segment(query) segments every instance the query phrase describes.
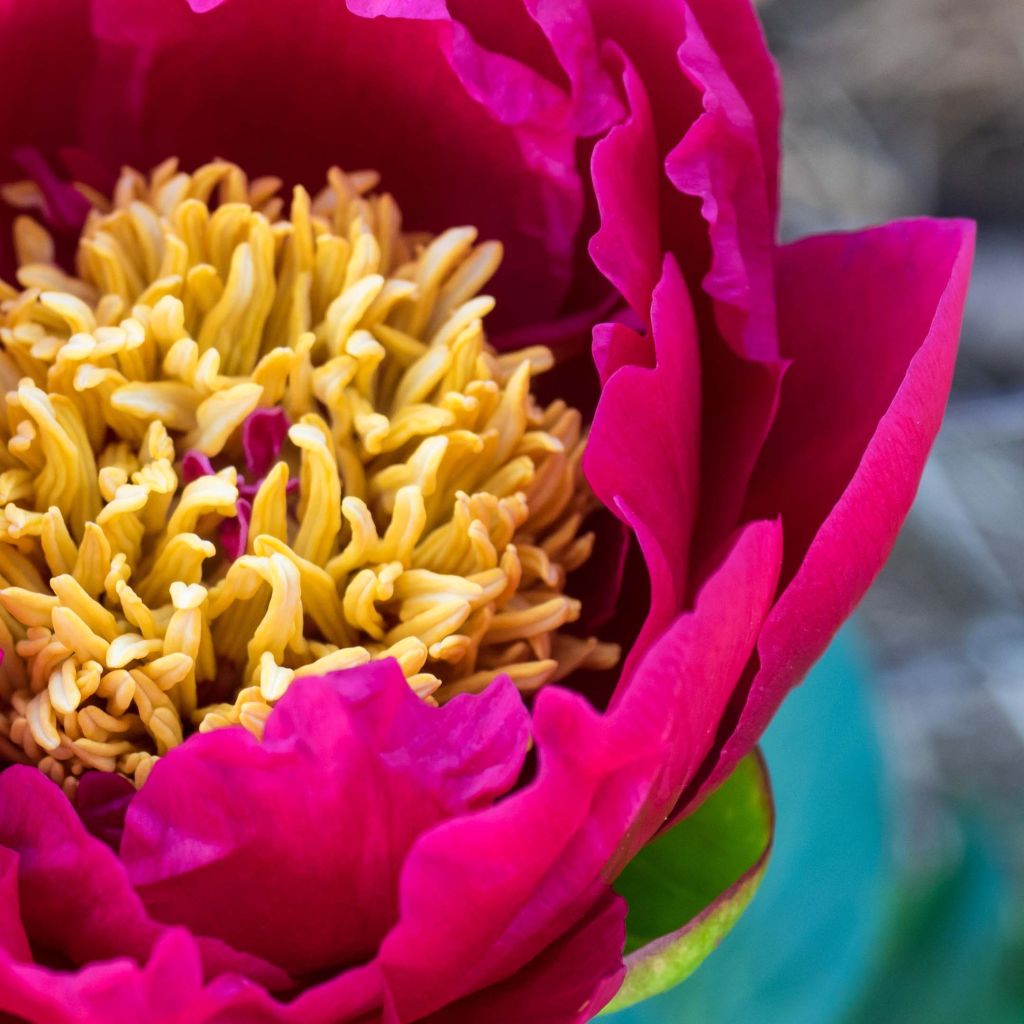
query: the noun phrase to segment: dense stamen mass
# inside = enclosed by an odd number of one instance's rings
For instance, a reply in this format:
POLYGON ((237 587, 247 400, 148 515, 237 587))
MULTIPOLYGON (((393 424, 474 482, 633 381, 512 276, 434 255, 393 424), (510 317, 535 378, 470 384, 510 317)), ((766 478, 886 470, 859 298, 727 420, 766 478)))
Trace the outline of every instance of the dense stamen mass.
POLYGON ((531 378, 553 362, 542 347, 498 355, 487 343, 482 322, 494 300, 479 293, 500 263, 500 245, 477 242, 473 228, 454 228, 433 238, 405 233, 392 197, 374 193, 376 175, 332 173, 316 197, 296 187, 286 216, 277 179, 250 180, 234 165, 218 161, 186 175, 170 160, 148 176, 126 170, 109 203, 98 196, 79 243, 75 277, 59 268, 48 232, 26 216, 15 221, 19 289, 0 283, 0 385, 7 399, 0 472, 0 641, 6 656, 0 680, 0 755, 37 764, 71 793, 86 768, 120 772, 141 785, 156 759, 192 731, 240 723, 256 735, 293 678, 394 656, 415 692, 432 701, 480 689, 501 672, 528 691, 581 667, 610 667, 617 649, 561 630, 580 616, 580 603, 564 593, 565 577, 589 557, 594 537, 579 531, 593 503, 579 470, 585 439, 579 413, 559 400, 542 409, 530 395, 531 378))

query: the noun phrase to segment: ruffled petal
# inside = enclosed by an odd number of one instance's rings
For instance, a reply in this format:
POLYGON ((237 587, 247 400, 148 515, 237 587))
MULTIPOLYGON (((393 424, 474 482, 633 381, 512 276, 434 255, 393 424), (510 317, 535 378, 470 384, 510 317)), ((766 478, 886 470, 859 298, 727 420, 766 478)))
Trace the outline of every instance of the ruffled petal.
POLYGON ((162 760, 129 810, 121 851, 128 873, 150 912, 165 922, 182 924, 280 965, 296 978, 370 959, 396 916, 397 877, 406 851, 419 834, 445 818, 485 804, 512 785, 521 767, 527 744, 528 716, 513 686, 501 679, 478 698, 457 698, 439 710, 426 706, 411 691, 396 663, 390 660, 320 678, 297 680, 269 720, 262 744, 242 729, 227 729, 197 736, 162 760))
POLYGON ((704 111, 669 154, 665 166, 670 180, 680 191, 700 198, 712 248, 712 262, 702 286, 715 301, 718 328, 738 352, 757 358, 772 359, 778 352, 772 258, 776 231, 768 201, 766 175, 760 159, 759 140, 751 112, 723 67, 720 54, 712 48, 691 11, 686 12, 686 37, 678 52, 682 69, 702 89, 704 111))
POLYGON ((777 220, 779 200, 780 134, 782 88, 778 69, 768 50, 763 30, 754 6, 747 0, 689 0, 689 6, 700 26, 702 36, 717 57, 722 69, 750 114, 760 150, 760 163, 764 173, 766 198, 773 232, 777 220))
POLYGON ((279 987, 288 980, 278 970, 211 940, 195 940, 180 929, 169 929, 150 918, 131 886, 123 866, 109 846, 88 834, 63 792, 36 769, 14 765, 0 774, 0 883, 0 1009, 45 1024, 62 1022, 156 1021, 178 1019, 162 1013, 175 1002, 159 989, 166 983, 185 1000, 202 995, 204 975, 224 975, 216 990, 223 995, 260 984, 279 987), (67 966, 70 970, 53 970, 32 960, 67 966), (3 922, 17 912, 18 928, 3 922))
MULTIPOLYGON (((690 405, 699 411, 700 425, 689 433, 690 451, 699 449, 700 501, 683 516, 683 528, 693 535, 692 562, 672 560, 675 567, 689 565, 689 586, 678 587, 672 615, 687 605, 694 587, 721 558, 723 547, 740 521, 750 476, 774 417, 784 364, 777 356, 772 262, 776 184, 767 164, 777 148, 778 104, 776 76, 754 15, 727 0, 738 31, 733 38, 723 31, 728 20, 706 3, 673 5, 641 1, 625 7, 601 0, 590 0, 598 30, 624 69, 623 83, 631 114, 595 147, 592 172, 602 222, 590 248, 596 265, 629 303, 642 324, 650 324, 649 300, 662 248, 674 255, 685 273, 699 339, 700 397, 690 405), (693 197, 702 197, 704 217, 693 197)), ((641 340, 620 325, 604 325, 595 334, 595 359, 604 382, 625 362, 648 367, 652 360, 641 340)))
POLYGON ((595 145, 591 163, 591 175, 600 218, 600 227, 590 241, 589 252, 594 264, 629 304, 641 323, 649 323, 651 298, 661 272, 662 252, 659 216, 659 164, 656 139, 648 98, 636 70, 614 46, 609 56, 620 64, 623 89, 629 105, 628 117, 613 128, 595 145))
POLYGON ((780 249, 778 260, 780 322, 785 354, 793 364, 783 383, 781 409, 756 474, 749 505, 750 515, 782 514, 785 531, 784 589, 766 624, 758 649, 759 668, 741 705, 742 713, 706 785, 713 787, 754 744, 790 687, 801 680, 882 567, 914 497, 927 454, 941 422, 952 375, 973 250, 974 228, 967 222, 917 220, 852 234, 815 237, 780 249))
POLYGON ((711 249, 711 261, 701 287, 714 300, 714 322, 726 345, 721 344, 708 320, 702 320, 705 412, 701 463, 702 501, 696 532, 694 578, 699 580, 720 555, 720 545, 738 522, 752 470, 774 419, 785 362, 779 357, 773 259, 776 226, 779 95, 777 76, 751 5, 733 0, 718 3, 696 0, 681 5, 678 67, 700 91, 702 111, 667 156, 665 165, 668 178, 681 192, 700 198, 711 249))
POLYGON ((664 171, 664 158, 679 142, 701 112, 701 94, 680 68, 677 51, 685 35, 682 3, 666 3, 661 0, 637 0, 628 4, 613 0, 587 0, 598 36, 611 54, 621 53, 639 76, 650 111, 655 133, 657 156, 656 197, 660 234, 664 249, 674 253, 698 304, 698 319, 713 324, 709 302, 699 303, 700 282, 707 271, 711 258, 706 226, 701 216, 700 205, 691 197, 683 194, 669 181, 664 171))
POLYGON ((88 834, 62 791, 34 767, 13 766, 0 774, 0 846, 17 854, 22 920, 32 945, 81 965, 92 960, 127 956, 144 960, 161 929, 148 917, 115 853, 106 845, 88 834))
MULTIPOLYGON (((202 984, 197 953, 185 931, 177 930, 157 941, 144 968, 128 958, 92 963, 77 972, 56 971, 0 955, 0 1009, 34 1024, 108 1024, 112 1021, 143 1021, 147 1024, 172 1024, 184 1009, 195 1008, 202 984)), ((193 1014, 188 1019, 199 1022, 208 1019, 206 1014, 193 1014)))
MULTIPOLYGON (((157 939, 147 959, 141 965, 128 958, 92 962, 76 971, 55 970, 0 954, 0 1009, 29 1024, 110 1024, 121 1021, 142 1024, 226 1024, 230 1021, 244 1021, 248 1024, 272 1024, 289 1020, 282 1008, 268 996, 262 987, 238 975, 222 975, 207 984, 203 980, 203 958, 200 947, 184 929, 168 929, 157 939)), ((328 1020, 321 1019, 308 1024, 329 1024, 328 1020)))
POLYGON ((326 981, 308 988, 285 1006, 280 1007, 280 1019, 291 1024, 341 1024, 345 1022, 381 1021, 381 1024, 398 1024, 391 997, 378 964, 374 961, 361 967, 344 971, 326 981))
MULTIPOLYGON (((605 381, 583 462, 589 483, 602 502, 638 533, 651 577, 651 608, 643 632, 631 651, 629 665, 642 655, 652 636, 659 634, 682 608, 688 589, 689 548, 698 502, 698 458, 700 449, 701 377, 696 329, 686 287, 675 261, 667 256, 651 308, 654 367, 622 365, 605 381)), ((616 349, 627 348, 632 354, 642 350, 644 340, 620 324, 607 335, 616 349)), ((613 351, 611 358, 619 362, 623 355, 613 351)))
MULTIPOLYGON (((773 303, 772 260, 777 202, 778 83, 757 22, 749 4, 736 0, 717 5, 707 0, 667 4, 654 0, 641 0, 625 5, 609 0, 590 0, 600 37, 620 46, 641 77, 656 127, 661 181, 654 196, 659 202, 661 234, 666 247, 675 254, 693 287, 701 284, 714 301, 717 324, 736 352, 771 360, 777 353, 773 303), (706 227, 701 222, 701 212, 688 196, 700 198, 706 227)), ((626 87, 635 117, 638 89, 626 87)), ((639 188, 650 189, 641 178, 639 188)))
POLYGON ((567 78, 571 91, 574 120, 580 135, 597 135, 622 115, 619 97, 599 58, 598 47, 586 0, 559 0, 558 4, 543 0, 490 0, 485 5, 473 0, 447 0, 447 11, 467 27, 474 40, 489 50, 516 59, 556 85, 567 78))

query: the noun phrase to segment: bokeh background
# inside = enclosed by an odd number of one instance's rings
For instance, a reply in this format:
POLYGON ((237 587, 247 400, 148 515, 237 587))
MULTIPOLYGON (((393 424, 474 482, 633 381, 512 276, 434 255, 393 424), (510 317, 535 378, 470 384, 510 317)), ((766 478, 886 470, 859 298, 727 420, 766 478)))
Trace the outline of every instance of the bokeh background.
POLYGON ((784 236, 790 236, 923 214, 971 216, 979 222, 977 260, 951 405, 912 514, 889 564, 863 605, 857 622, 869 646, 887 760, 910 794, 900 819, 904 849, 919 858, 951 841, 950 809, 970 804, 992 822, 1018 873, 1024 876, 1024 2, 1020 0, 765 0, 759 6, 785 81, 784 236))

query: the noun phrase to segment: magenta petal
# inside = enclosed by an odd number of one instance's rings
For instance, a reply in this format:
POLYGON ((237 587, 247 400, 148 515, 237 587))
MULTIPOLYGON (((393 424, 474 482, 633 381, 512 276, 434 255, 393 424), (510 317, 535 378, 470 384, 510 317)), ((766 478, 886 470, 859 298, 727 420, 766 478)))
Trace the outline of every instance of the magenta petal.
POLYGON ((6 955, 16 960, 31 960, 31 954, 28 939, 25 933, 21 918, 18 885, 18 869, 19 857, 17 853, 0 845, 0 958, 6 955))
POLYGON ((664 753, 649 794, 646 815, 650 831, 639 828, 619 854, 623 864, 664 821, 681 794, 693 780, 716 741, 718 731, 739 679, 753 652, 776 593, 782 558, 782 528, 778 522, 752 522, 734 537, 726 558, 698 592, 693 613, 681 615, 652 647, 625 688, 618 691, 613 709, 627 721, 637 721, 642 728, 652 728, 645 720, 650 715, 659 722, 664 753))
POLYGON ((289 1004, 284 1018, 291 1024, 321 1024, 325 1022, 374 1021, 381 1020, 383 1024, 397 1024, 391 1000, 378 965, 373 962, 364 966, 344 971, 319 984, 306 989, 289 1004))
POLYGON ((125 777, 115 773, 97 772, 86 772, 80 781, 76 796, 75 808, 87 831, 117 852, 119 847, 127 809, 136 792, 135 787, 125 777))
POLYGON ((265 746, 283 750, 291 747, 298 735, 333 766, 346 764, 344 752, 336 751, 337 735, 329 711, 344 712, 390 771, 412 774, 450 814, 485 805, 509 788, 520 772, 528 741, 529 719, 519 695, 506 677, 498 677, 481 695, 460 695, 438 709, 415 697, 393 659, 388 659, 361 667, 298 682, 280 704, 266 726, 265 746), (337 701, 332 707, 325 699, 324 684, 337 701))
POLYGON ((767 48, 762 27, 753 5, 747 0, 688 0, 689 6, 701 28, 701 34, 714 53, 751 116, 760 149, 760 164, 764 171, 766 195, 773 235, 778 205, 778 174, 780 158, 781 85, 777 67, 767 48))
POLYGON ((623 323, 600 323, 593 329, 592 356, 603 389, 616 371, 626 366, 636 366, 651 369, 654 365, 654 356, 653 347, 649 339, 623 323))
POLYGON ((669 155, 665 167, 671 181, 683 192, 701 198, 703 214, 708 223, 712 248, 712 265, 704 281, 704 289, 715 299, 719 328, 738 352, 762 359, 772 359, 778 354, 772 261, 775 225, 757 125, 745 99, 725 69, 722 54, 709 43, 691 10, 685 11, 686 37, 679 51, 680 66, 702 91, 704 111, 669 155))
POLYGON ((154 943, 151 953, 141 965, 127 958, 93 962, 75 972, 53 970, 0 955, 0 1010, 35 1024, 114 1024, 119 1021, 134 1024, 225 1024, 236 1021, 251 1024, 271 1024, 288 1019, 277 1004, 261 988, 238 976, 225 975, 208 984, 203 983, 201 960, 195 943, 184 929, 169 929, 154 943))
POLYGON ((189 483, 203 476, 215 475, 215 470, 209 457, 205 454, 190 448, 182 457, 182 475, 185 483, 189 483))
MULTIPOLYGON (((701 498, 693 548, 692 578, 697 584, 704 579, 708 570, 720 560, 722 547, 737 526, 745 521, 743 514, 751 477, 776 413, 780 385, 786 370, 785 361, 761 362, 739 355, 725 341, 715 338, 702 346, 701 370, 703 374, 700 471, 701 498)), ((773 513, 767 512, 762 516, 749 516, 745 518, 771 518, 773 513)))
POLYGON ((282 408, 257 408, 246 418, 242 426, 242 442, 246 468, 250 479, 258 480, 265 476, 277 461, 290 425, 287 415, 282 408))
POLYGON ((396 664, 390 660, 314 679, 298 679, 269 720, 263 744, 239 728, 198 735, 165 757, 129 809, 121 852, 129 873, 151 913, 279 964, 296 977, 369 959, 396 916, 397 877, 404 854, 420 833, 450 815, 484 804, 514 783, 525 755, 528 717, 512 684, 500 680, 475 699, 457 699, 440 709, 428 708, 411 691, 396 664), (287 899, 252 899, 274 879, 287 880, 287 899))
POLYGON ((702 219, 699 206, 692 198, 679 192, 664 175, 664 158, 686 133, 701 112, 700 92, 687 77, 680 66, 678 50, 685 37, 684 3, 667 3, 662 0, 631 0, 630 4, 615 0, 588 0, 600 39, 622 50, 641 79, 649 103, 657 140, 659 232, 663 248, 675 256, 692 290, 696 292, 711 260, 706 224, 702 219))
MULTIPOLYGON (((673 259, 668 257, 650 309, 656 364, 653 368, 630 365, 622 366, 607 380, 599 402, 584 459, 585 473, 596 495, 639 533, 651 577, 652 599, 647 623, 630 656, 632 663, 641 656, 651 637, 657 635, 683 607, 688 587, 689 546, 698 502, 698 465, 701 400, 697 333, 685 284, 673 259)), ((640 339, 616 340, 628 331, 620 326, 608 335, 617 345, 640 349, 640 339)))
POLYGON ((633 67, 621 53, 615 53, 623 68, 621 77, 630 108, 628 118, 614 127, 595 145, 591 163, 592 180, 601 219, 600 228, 590 241, 589 252, 596 266, 624 297, 642 323, 649 322, 651 296, 661 272, 661 257, 659 210, 659 161, 649 103, 642 83, 633 67))
POLYGON ((505 981, 455 1003, 426 1019, 425 1024, 470 1024, 481 1021, 529 1021, 533 1024, 580 1024, 591 1019, 613 997, 620 986, 625 972, 621 952, 625 939, 625 902, 609 892, 604 894, 594 907, 574 928, 545 951, 542 956, 505 981))
MULTIPOLYGON (((631 115, 595 147, 592 171, 602 224, 590 247, 594 260, 636 310, 650 291, 650 238, 658 239, 678 259, 691 285, 700 337, 698 400, 686 391, 677 404, 685 417, 691 409, 700 419, 688 436, 689 452, 699 450, 700 505, 685 510, 683 520, 671 533, 694 532, 693 559, 668 560, 688 577, 686 586, 676 588, 680 601, 690 598, 693 588, 721 556, 721 549, 738 523, 751 473, 774 416, 783 364, 768 357, 776 350, 772 268, 774 221, 773 181, 766 179, 765 163, 778 128, 774 70, 752 13, 734 10, 737 36, 727 36, 724 19, 701 4, 700 12, 715 32, 716 49, 710 49, 690 7, 639 0, 625 7, 603 0, 592 0, 600 32, 625 49, 630 62, 624 83, 631 100, 631 115), (709 253, 707 228, 692 200, 678 191, 680 183, 705 198, 705 214, 719 224, 709 253), (713 265, 708 282, 727 344, 718 337, 710 303, 694 284, 708 273, 707 260, 713 265), (756 99, 752 93, 769 81, 773 95, 756 99), (672 149, 664 176, 659 155, 672 149), (645 130, 645 119, 652 116, 656 134, 645 130), (654 160, 654 182, 645 168, 654 160), (701 116, 701 97, 709 110, 701 116)), ((594 356, 604 383, 626 362, 648 367, 654 355, 643 352, 646 341, 619 325, 595 331, 594 356)), ((679 611, 683 604, 668 600, 663 606, 666 615, 679 611)), ((649 545, 657 546, 657 530, 649 532, 649 545)), ((639 311, 644 322, 650 317, 645 307, 639 311)), ((686 504, 697 502, 687 489, 686 504)))
POLYGON ((585 136, 596 135, 620 118, 622 113, 621 100, 608 74, 600 61, 598 44, 587 0, 561 0, 557 4, 546 0, 522 0, 529 15, 542 30, 571 84, 578 132, 585 136))
POLYGON ((485 5, 474 0, 397 0, 364 0, 366 7, 402 11, 436 10, 436 17, 450 15, 464 25, 477 43, 488 50, 517 60, 549 82, 559 83, 568 78, 572 95, 572 120, 578 133, 584 136, 597 135, 621 115, 619 96, 599 60, 597 43, 586 0, 490 0, 485 5))
POLYGON ((129 882, 124 868, 110 847, 89 835, 62 791, 34 768, 14 766, 0 774, 0 845, 19 854, 19 880, 22 896, 21 916, 32 943, 82 964, 94 960, 129 955, 141 959, 148 953, 160 929, 148 916, 129 882))
MULTIPOLYGON (((169 930, 149 917, 117 856, 104 842, 90 836, 62 791, 36 769, 16 765, 0 772, 0 848, 17 855, 19 891, 21 895, 20 918, 35 951, 77 965, 123 957, 142 964, 153 954, 154 946, 169 930)), ((190 940, 208 973, 237 972, 278 988, 287 981, 282 972, 249 956, 239 955, 221 943, 202 940, 197 945, 190 940)))
MULTIPOLYGON (((534 784, 475 816, 456 818, 423 835, 407 856, 401 875, 401 919, 380 945, 379 962, 395 998, 401 1020, 416 1020, 458 999, 513 976, 563 935, 607 890, 601 873, 642 802, 643 787, 655 768, 653 757, 610 751, 596 762, 587 736, 595 727, 596 714, 581 697, 556 688, 542 692, 546 735, 539 743, 539 774, 534 784), (427 961, 421 951, 431 946, 445 950, 445 956, 427 961)), ((622 955, 618 944, 610 955, 622 955)))
POLYGON ((227 557, 233 561, 245 554, 247 548, 249 528, 252 512, 252 504, 247 500, 241 497, 236 503, 236 517, 225 519, 220 525, 218 534, 222 549, 227 557))
POLYGON ((168 930, 148 918, 117 857, 105 844, 88 835, 62 791, 35 769, 15 766, 0 773, 0 1010, 22 1019, 49 1024, 107 1024, 113 1021, 168 1022, 206 1020, 218 1006, 228 1005, 238 993, 254 987, 240 973, 222 977, 208 993, 203 990, 203 968, 250 974, 267 984, 280 984, 281 973, 210 943, 197 944, 184 930, 168 930), (34 964, 28 946, 36 959, 83 966, 77 970, 54 970, 34 964))
MULTIPOLYGON (((704 276, 706 292, 713 298, 719 327, 737 352, 771 360, 778 350, 774 330, 772 263, 777 195, 778 84, 754 14, 743 0, 666 3, 661 0, 635 0, 627 5, 612 0, 590 0, 600 36, 621 46, 643 81, 657 133, 659 159, 666 162, 659 167, 658 206, 660 235, 664 246, 675 255, 692 286, 704 276), (690 196, 700 197, 703 205, 703 221, 690 196)), ((647 195, 645 176, 640 176, 637 192, 647 195)), ((595 165, 595 189, 602 184, 595 165)))
POLYGON ((151 958, 143 968, 128 959, 95 962, 75 973, 59 972, 0 956, 0 1010, 14 1014, 17 1019, 50 1024, 109 1024, 114 1021, 136 1021, 148 1024, 166 1024, 185 1019, 198 1022, 208 1019, 206 1013, 181 1017, 182 1010, 197 1008, 202 983, 195 949, 186 933, 180 931, 169 934, 155 944, 151 958))
POLYGON ((973 250, 972 224, 921 220, 894 224, 860 233, 812 238, 779 250, 781 334, 794 365, 784 381, 780 411, 755 482, 752 513, 781 510, 786 531, 787 586, 767 621, 758 648, 760 664, 736 730, 730 738, 707 785, 712 787, 751 748, 790 687, 801 679, 866 590, 886 558, 914 496, 926 456, 940 424, 950 384, 973 250))
POLYGON ((56 174, 39 150, 29 145, 14 149, 13 156, 15 161, 27 177, 34 181, 41 191, 45 205, 44 215, 47 223, 57 230, 79 230, 91 208, 89 202, 73 185, 56 174))

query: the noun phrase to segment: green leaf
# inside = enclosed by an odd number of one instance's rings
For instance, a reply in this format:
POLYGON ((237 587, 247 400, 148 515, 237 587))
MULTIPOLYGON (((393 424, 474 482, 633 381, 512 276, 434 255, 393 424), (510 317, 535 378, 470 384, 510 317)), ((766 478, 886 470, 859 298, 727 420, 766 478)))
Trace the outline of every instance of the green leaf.
POLYGON ((628 901, 626 980, 606 1012, 621 1009, 670 988, 688 976, 720 942, 750 902, 764 873, 773 830, 773 810, 767 773, 760 755, 750 755, 694 813, 647 845, 622 873, 614 888, 628 901))

